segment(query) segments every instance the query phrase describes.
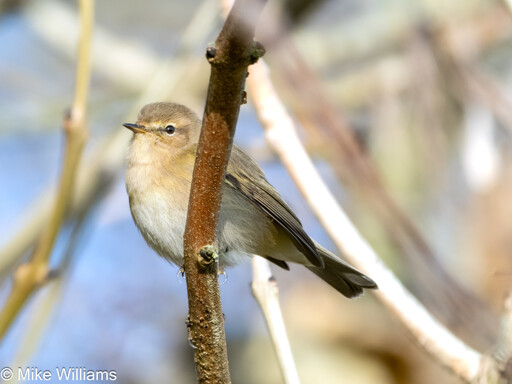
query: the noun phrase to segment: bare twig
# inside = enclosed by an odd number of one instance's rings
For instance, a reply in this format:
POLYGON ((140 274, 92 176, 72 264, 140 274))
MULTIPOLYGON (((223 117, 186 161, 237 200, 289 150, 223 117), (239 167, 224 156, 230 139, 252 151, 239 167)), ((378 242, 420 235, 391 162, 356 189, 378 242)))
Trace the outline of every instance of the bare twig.
MULTIPOLYGON (((213 27, 215 14, 210 1, 205 1, 189 25, 183 33, 177 50, 179 54, 172 60, 162 60, 154 72, 151 80, 145 82, 145 87, 138 100, 134 102, 134 107, 124 120, 132 120, 141 106, 156 100, 167 99, 171 94, 176 93, 181 79, 194 76, 196 70, 190 63, 196 55, 195 48, 198 43, 206 39, 213 27)), ((123 165, 127 146, 131 137, 125 130, 118 129, 103 140, 81 164, 76 181, 76 187, 72 204, 69 211, 69 216, 74 216, 88 204, 92 203, 91 197, 95 196, 99 198, 101 190, 106 190, 105 185, 110 183, 116 173, 123 165)), ((49 188, 26 212, 20 229, 10 236, 8 242, 0 250, 0 280, 10 273, 12 269, 23 255, 33 246, 40 234, 44 225, 48 222, 51 214, 51 199, 55 192, 53 188, 49 188)), ((60 32, 44 30, 42 38, 49 38, 53 48, 64 54, 67 54, 67 44, 61 45, 57 43, 60 32)), ((46 18, 61 17, 61 12, 53 10, 53 5, 61 7, 65 5, 52 2, 46 18)), ((113 53, 117 40, 110 35, 108 39, 111 43, 104 48, 113 53)), ((128 57, 143 55, 143 51, 133 50, 128 57)), ((65 25, 73 25, 73 19, 66 20, 65 25)), ((114 61, 123 61, 119 54, 114 61)))
POLYGON ((489 365, 493 365, 495 369, 499 372, 502 378, 507 378, 512 377, 512 292, 509 292, 504 304, 504 313, 502 317, 502 322, 500 330, 500 336, 494 352, 492 355, 494 359, 489 362, 489 365))
POLYGON ((65 292, 69 278, 69 270, 71 266, 73 257, 76 253, 77 248, 84 233, 85 225, 85 221, 90 218, 88 209, 85 206, 80 213, 78 218, 74 225, 66 246, 62 260, 57 270, 52 270, 52 279, 47 285, 45 294, 38 296, 34 307, 29 309, 36 315, 30 316, 30 320, 24 329, 23 335, 17 346, 17 350, 10 364, 13 367, 26 366, 32 355, 39 346, 42 340, 42 336, 46 330, 51 320, 53 315, 65 292))
POLYGON ((221 306, 219 289, 216 241, 216 228, 221 199, 221 190, 224 180, 240 106, 243 101, 244 85, 248 66, 253 63, 262 55, 263 51, 253 40, 255 24, 265 2, 257 0, 239 0, 234 5, 214 45, 207 48, 207 57, 211 65, 210 81, 192 181, 188 213, 184 239, 185 267, 189 305, 189 319, 190 339, 195 348, 194 353, 199 383, 230 383, 224 328, 224 321, 221 306))
POLYGON ((66 139, 66 145, 63 166, 58 189, 54 201, 53 211, 48 225, 42 233, 37 246, 29 262, 19 267, 15 272, 12 290, 0 314, 0 338, 4 336, 7 330, 27 300, 36 289, 44 283, 48 275, 48 262, 67 209, 72 198, 76 172, 81 158, 82 151, 88 135, 85 123, 85 112, 90 74, 90 67, 89 63, 93 17, 93 0, 80 0, 81 30, 76 78, 76 90, 73 104, 70 114, 64 119, 64 128, 66 139))
POLYGON ((413 335, 420 345, 436 359, 466 381, 470 382, 478 377, 482 369, 482 356, 458 339, 428 313, 426 309, 408 292, 394 275, 380 260, 375 252, 362 237, 341 208, 320 177, 297 136, 293 122, 280 102, 269 79, 268 72, 263 63, 259 63, 251 71, 251 75, 248 81, 250 96, 262 124, 265 128, 267 140, 278 154, 298 187, 321 222, 337 245, 350 262, 374 279, 381 288, 374 293, 398 318, 413 335))
MULTIPOLYGON (((130 43, 117 37, 99 24, 94 31, 95 40, 94 53, 91 59, 91 63, 95 71, 121 86, 134 91, 139 91, 157 69, 160 61, 153 51, 130 43), (121 60, 124 58, 129 56, 130 60, 121 60)), ((48 0, 43 2, 31 2, 22 7, 22 15, 29 23, 31 27, 43 41, 59 49, 65 57, 73 58, 71 54, 74 50, 76 39, 75 27, 79 20, 72 6, 72 2, 61 2, 53 0, 48 0)))
POLYGON ((413 222, 404 212, 387 190, 372 159, 362 148, 353 130, 323 91, 317 77, 294 46, 287 38, 278 48, 278 53, 273 55, 273 60, 270 64, 279 79, 297 90, 293 95, 296 100, 295 106, 291 106, 293 112, 304 127, 309 126, 313 132, 322 135, 325 142, 325 153, 332 159, 331 164, 347 188, 358 196, 363 198, 370 214, 378 219, 391 240, 402 251, 397 253, 400 260, 410 266, 410 280, 418 283, 410 287, 422 302, 445 324, 451 324, 473 342, 483 348, 491 346, 496 336, 498 322, 487 305, 472 292, 460 284, 446 269, 440 262, 441 258, 429 244, 413 222), (421 285, 421 290, 415 289, 421 285))
POLYGON ((271 273, 269 262, 261 257, 254 257, 252 261, 253 275, 253 281, 251 285, 253 294, 261 308, 267 323, 273 343, 280 365, 281 370, 285 383, 290 384, 298 384, 300 381, 288 339, 279 303, 278 292, 278 286, 271 273))

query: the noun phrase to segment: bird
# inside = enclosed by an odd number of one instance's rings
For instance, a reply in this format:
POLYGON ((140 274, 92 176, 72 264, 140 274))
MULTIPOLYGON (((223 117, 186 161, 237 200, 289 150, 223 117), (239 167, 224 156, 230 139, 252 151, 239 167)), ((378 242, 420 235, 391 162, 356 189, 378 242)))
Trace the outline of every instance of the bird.
MULTIPOLYGON (((217 239, 219 268, 228 268, 255 257, 262 257, 282 268, 289 270, 289 262, 300 264, 304 266, 346 297, 351 298, 361 295, 365 289, 377 289, 377 285, 373 280, 357 270, 310 238, 296 215, 266 178, 260 166, 236 145, 233 144, 222 189, 222 195, 217 227, 217 239)), ((157 254, 180 267, 184 265, 183 252, 183 242, 193 170, 202 123, 198 115, 186 106, 170 102, 154 102, 143 107, 139 112, 136 123, 126 123, 122 125, 134 133, 127 153, 125 182, 132 218, 146 242, 157 254)))

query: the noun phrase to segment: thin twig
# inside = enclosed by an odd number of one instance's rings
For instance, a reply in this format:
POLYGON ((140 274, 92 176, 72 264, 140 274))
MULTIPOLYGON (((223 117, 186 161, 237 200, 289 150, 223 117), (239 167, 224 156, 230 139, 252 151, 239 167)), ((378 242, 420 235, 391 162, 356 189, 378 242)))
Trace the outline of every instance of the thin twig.
POLYGON ((287 335, 286 329, 279 303, 278 292, 278 286, 271 273, 269 262, 261 257, 254 257, 252 260, 253 276, 253 281, 251 285, 253 295, 256 299, 265 317, 279 362, 284 381, 288 384, 298 384, 300 381, 287 335))
POLYGON ((221 190, 224 180, 240 106, 243 101, 244 85, 248 66, 256 61, 263 51, 253 42, 255 24, 265 2, 257 0, 238 0, 233 7, 214 45, 207 49, 207 58, 211 65, 210 81, 203 119, 203 124, 198 146, 192 181, 187 219, 184 237, 184 258, 189 306, 189 314, 188 323, 191 343, 195 346, 194 354, 199 383, 230 383, 223 317, 221 306, 218 279, 216 228, 221 199, 221 190))
POLYGON ((93 18, 93 0, 80 0, 81 28, 76 79, 76 90, 73 104, 70 114, 64 119, 64 128, 66 139, 66 145, 62 171, 50 221, 42 233, 38 244, 29 262, 21 266, 15 271, 12 289, 0 314, 0 338, 2 338, 25 303, 34 291, 44 283, 47 278, 49 258, 69 204, 72 199, 76 172, 81 158, 82 150, 86 142, 88 133, 85 123, 85 113, 90 73, 90 52, 93 18))
MULTIPOLYGON (((133 107, 124 120, 128 121, 132 120, 142 105, 158 100, 163 100, 176 93, 183 78, 197 78, 197 69, 190 63, 196 59, 195 47, 211 33, 216 17, 211 1, 205 0, 202 5, 183 33, 177 49, 178 54, 172 60, 162 60, 154 71, 151 79, 145 82, 145 87, 139 98, 133 103, 133 107)), ((77 177, 73 203, 68 214, 73 217, 87 205, 91 203, 91 196, 99 196, 98 191, 103 190, 106 183, 113 178, 124 163, 126 151, 131 136, 123 129, 118 129, 103 140, 89 155, 81 164, 77 177)), ((9 236, 9 240, 0 250, 0 281, 9 275, 22 256, 33 246, 39 237, 43 227, 48 222, 51 215, 51 202, 55 192, 54 188, 49 188, 43 195, 30 206, 23 215, 21 228, 9 236)), ((114 43, 126 44, 122 41, 118 41, 109 35, 107 40, 111 43, 105 45, 105 50, 115 51, 114 43)), ((55 43, 52 47, 62 53, 66 48, 55 43)), ((128 57, 140 55, 145 52, 134 50, 128 57)), ((50 10, 46 17, 53 18, 55 10, 50 10)), ((51 35, 51 42, 57 41, 58 36, 51 35)), ((45 37, 56 32, 45 31, 45 37)), ((66 20, 66 24, 73 24, 73 20, 66 20)), ((117 56, 115 61, 122 61, 122 57, 117 56)), ((56 3, 61 7, 65 4, 56 3)))
POLYGON ((504 312, 502 318, 502 322, 500 330, 500 336, 499 338, 493 354, 494 360, 494 365, 499 371, 503 372, 503 377, 508 377, 512 376, 512 292, 509 293, 504 303, 504 312))
POLYGON ((482 355, 465 345, 429 314, 427 310, 408 292, 394 275, 381 261, 376 253, 362 237, 337 202, 319 175, 297 136, 293 122, 282 105, 274 90, 266 67, 261 62, 252 69, 248 82, 250 99, 253 103, 259 119, 265 129, 267 140, 280 157, 294 181, 325 228, 338 247, 349 261, 376 281, 380 289, 374 293, 395 315, 413 335, 420 345, 438 361, 447 367, 460 377, 469 382, 477 378, 481 369, 482 355))
POLYGON ((34 352, 39 346, 42 340, 42 336, 46 330, 66 290, 69 281, 69 271, 78 246, 84 235, 84 231, 87 225, 85 222, 91 218, 88 214, 88 210, 83 209, 74 223, 72 231, 67 242, 63 257, 57 270, 51 272, 52 277, 47 286, 45 294, 38 296, 34 307, 29 308, 35 316, 30 316, 30 320, 24 329, 22 337, 17 346, 17 350, 10 365, 12 367, 28 366, 28 362, 34 352))
POLYGON ((498 322, 487 304, 453 278, 441 262, 441 258, 426 240, 414 223, 390 194, 385 186, 374 162, 358 141, 357 136, 340 111, 334 107, 324 91, 316 75, 283 29, 282 23, 273 22, 266 30, 281 29, 280 33, 270 33, 273 42, 281 40, 269 60, 276 77, 289 88, 295 89, 290 107, 298 121, 312 132, 323 137, 325 142, 324 151, 334 170, 350 192, 359 199, 363 199, 368 213, 378 219, 389 238, 400 251, 395 255, 410 268, 410 281, 415 281, 411 288, 421 300, 443 324, 452 324, 454 329, 464 332, 465 337, 483 348, 488 348, 497 336, 498 322), (417 286, 422 286, 422 290, 417 290, 417 286))

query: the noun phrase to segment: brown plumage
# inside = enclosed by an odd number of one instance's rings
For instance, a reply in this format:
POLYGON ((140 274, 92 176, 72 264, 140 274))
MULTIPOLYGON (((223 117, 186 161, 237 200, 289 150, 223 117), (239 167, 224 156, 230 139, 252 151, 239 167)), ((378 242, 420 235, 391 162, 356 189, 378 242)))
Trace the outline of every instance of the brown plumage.
MULTIPOLYGON (((219 261, 221 266, 229 267, 255 255, 261 256, 282 267, 288 269, 287 261, 302 264, 347 297, 354 297, 362 293, 364 288, 373 289, 378 287, 373 281, 313 241, 305 232, 300 221, 272 186, 267 181, 261 168, 237 146, 233 146, 224 185, 218 224, 219 261)), ((199 118, 187 107, 172 103, 154 103, 146 106, 141 110, 136 124, 124 124, 135 133, 129 150, 126 174, 126 185, 134 220, 146 241, 158 254, 180 266, 183 264, 183 239, 193 167, 201 125, 199 118)))

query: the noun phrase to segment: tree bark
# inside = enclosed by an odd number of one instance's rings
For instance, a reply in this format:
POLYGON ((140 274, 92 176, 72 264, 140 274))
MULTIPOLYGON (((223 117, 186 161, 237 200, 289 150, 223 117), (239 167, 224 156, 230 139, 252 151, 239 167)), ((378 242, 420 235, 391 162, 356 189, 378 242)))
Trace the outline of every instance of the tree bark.
POLYGON ((240 106, 245 100, 244 84, 248 73, 247 67, 264 54, 263 47, 253 40, 255 25, 266 1, 256 0, 237 0, 234 5, 214 45, 208 47, 206 53, 207 58, 211 65, 211 72, 202 128, 193 175, 187 220, 184 238, 185 267, 189 304, 189 315, 187 325, 189 329, 189 339, 194 348, 194 355, 199 383, 230 383, 229 375, 223 316, 220 299, 218 276, 217 222, 221 200, 221 194, 230 153, 240 106))

